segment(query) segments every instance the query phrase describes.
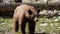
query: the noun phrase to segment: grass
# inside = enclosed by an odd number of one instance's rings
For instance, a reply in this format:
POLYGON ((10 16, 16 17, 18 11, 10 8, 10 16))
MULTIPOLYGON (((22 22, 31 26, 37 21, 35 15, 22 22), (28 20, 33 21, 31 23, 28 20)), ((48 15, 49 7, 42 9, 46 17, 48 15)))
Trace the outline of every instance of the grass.
MULTIPOLYGON (((45 27, 47 28, 44 28, 48 34, 48 32, 51 32, 59 33, 58 30, 59 32, 58 28, 60 25, 60 18, 59 21, 54 21, 55 19, 59 19, 57 18, 52 18, 52 20, 51 21, 47 20, 46 21, 46 17, 41 17, 43 18, 38 18, 38 22, 36 22, 36 26, 39 31, 43 30, 42 29, 42 27, 39 25, 43 22, 45 22, 49 25, 45 27), (54 27, 52 27, 50 26, 51 22, 53 25, 54 23, 54 27), (55 23, 57 23, 57 27, 55 24, 55 23)), ((12 18, 6 18, 4 19, 6 23, 6 24, 9 28, 9 29, 11 32, 13 28, 11 27, 13 27, 12 22, 12 18)), ((27 25, 29 24, 26 24, 26 32, 28 32, 28 26, 27 25)), ((0 23, 1 25, 1 20, 2 18, 0 16, 0 23)), ((19 32, 16 33, 19 34, 19 32)))

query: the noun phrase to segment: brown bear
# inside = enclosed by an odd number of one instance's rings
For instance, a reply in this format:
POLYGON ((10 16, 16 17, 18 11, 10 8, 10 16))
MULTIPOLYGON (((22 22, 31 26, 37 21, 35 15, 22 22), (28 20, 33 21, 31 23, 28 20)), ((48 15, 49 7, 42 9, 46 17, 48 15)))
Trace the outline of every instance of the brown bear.
POLYGON ((13 21, 13 27, 14 33, 18 31, 19 30, 21 30, 22 34, 26 34, 25 31, 26 22, 27 24, 28 22, 29 30, 29 34, 34 34, 36 22, 37 20, 37 11, 33 6, 25 5, 27 4, 23 4, 19 6, 14 10, 13 21))

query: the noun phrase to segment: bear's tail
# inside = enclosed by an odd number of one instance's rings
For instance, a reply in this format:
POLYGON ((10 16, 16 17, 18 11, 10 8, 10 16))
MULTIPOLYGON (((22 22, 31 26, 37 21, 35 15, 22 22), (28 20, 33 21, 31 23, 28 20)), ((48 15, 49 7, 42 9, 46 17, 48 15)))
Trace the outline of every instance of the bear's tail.
POLYGON ((15 28, 15 32, 17 32, 19 28, 19 23, 18 22, 19 20, 17 18, 15 25, 16 25, 15 28))

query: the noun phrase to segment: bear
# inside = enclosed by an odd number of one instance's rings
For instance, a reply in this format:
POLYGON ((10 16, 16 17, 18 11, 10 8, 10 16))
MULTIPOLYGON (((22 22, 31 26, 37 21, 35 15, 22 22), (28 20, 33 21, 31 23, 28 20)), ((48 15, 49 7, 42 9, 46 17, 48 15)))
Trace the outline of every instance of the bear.
POLYGON ((35 7, 25 4, 23 4, 21 5, 15 8, 17 9, 14 10, 13 21, 13 28, 14 34, 16 34, 14 33, 19 31, 17 30, 21 30, 21 32, 22 34, 26 34, 25 31, 26 23, 28 23, 29 29, 28 27, 29 31, 29 34, 34 34, 36 22, 38 21, 37 16, 37 9, 36 11, 35 7))

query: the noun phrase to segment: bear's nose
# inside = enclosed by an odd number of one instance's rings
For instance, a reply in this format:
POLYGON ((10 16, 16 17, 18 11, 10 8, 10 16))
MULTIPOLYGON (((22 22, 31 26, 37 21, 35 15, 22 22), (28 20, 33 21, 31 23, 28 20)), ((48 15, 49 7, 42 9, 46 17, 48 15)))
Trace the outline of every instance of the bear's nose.
POLYGON ((36 23, 38 20, 37 18, 36 23))
POLYGON ((37 16, 36 18, 35 16, 34 21, 37 22, 38 20, 37 16))

